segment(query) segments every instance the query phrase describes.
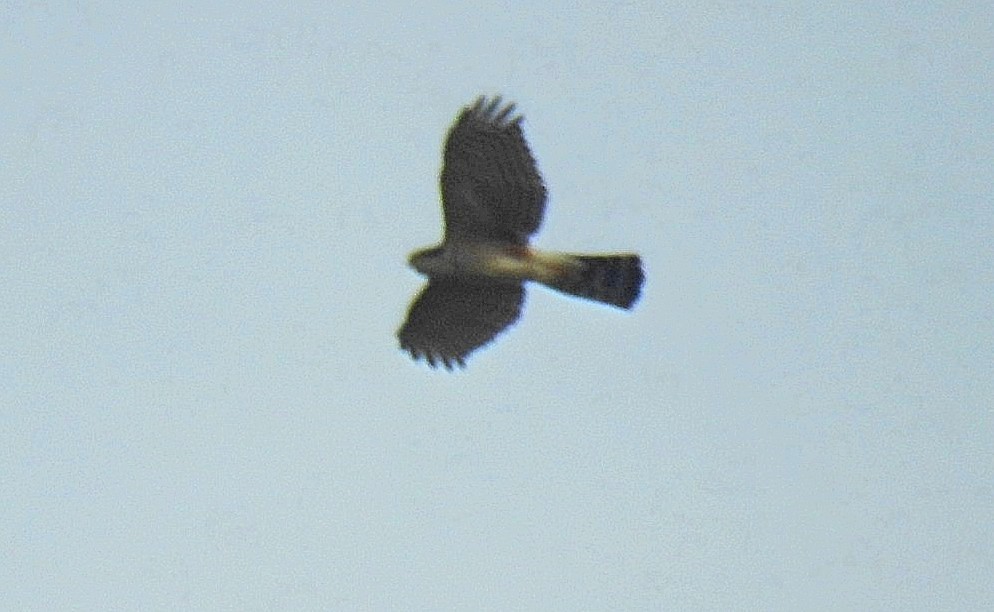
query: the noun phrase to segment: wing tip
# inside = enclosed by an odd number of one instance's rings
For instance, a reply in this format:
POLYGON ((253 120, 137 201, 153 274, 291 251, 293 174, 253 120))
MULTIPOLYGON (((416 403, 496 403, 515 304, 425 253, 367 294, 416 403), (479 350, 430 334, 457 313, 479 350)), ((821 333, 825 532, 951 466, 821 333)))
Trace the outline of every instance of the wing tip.
POLYGON ((430 349, 419 348, 402 342, 400 347, 408 352, 412 360, 416 362, 424 361, 431 369, 436 369, 441 365, 448 371, 463 369, 466 367, 465 355, 445 355, 435 352, 430 349))
POLYGON ((517 108, 516 103, 510 102, 502 106, 503 100, 503 96, 499 94, 495 94, 491 98, 484 94, 477 97, 473 104, 464 108, 464 112, 494 123, 501 126, 518 124, 522 119, 522 115, 518 114, 514 114, 517 108))

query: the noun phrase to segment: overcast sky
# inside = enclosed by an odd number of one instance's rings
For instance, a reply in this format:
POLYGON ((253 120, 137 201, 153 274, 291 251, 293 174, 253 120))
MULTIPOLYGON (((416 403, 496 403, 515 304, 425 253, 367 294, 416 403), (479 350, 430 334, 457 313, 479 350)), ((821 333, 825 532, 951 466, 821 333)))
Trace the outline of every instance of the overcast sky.
POLYGON ((6 2, 0 5, 0 594, 8 609, 373 610, 977 610, 994 608, 994 10, 981 2, 881 3, 601 3, 321 3, 279 8, 268 2, 6 2), (437 181, 442 140, 457 111, 482 93, 514 100, 551 195, 536 246, 567 251, 638 251, 648 274, 642 300, 630 314, 530 288, 521 322, 455 373, 432 371, 398 349, 395 333, 423 279, 404 265, 409 251, 437 242, 441 231, 437 181))

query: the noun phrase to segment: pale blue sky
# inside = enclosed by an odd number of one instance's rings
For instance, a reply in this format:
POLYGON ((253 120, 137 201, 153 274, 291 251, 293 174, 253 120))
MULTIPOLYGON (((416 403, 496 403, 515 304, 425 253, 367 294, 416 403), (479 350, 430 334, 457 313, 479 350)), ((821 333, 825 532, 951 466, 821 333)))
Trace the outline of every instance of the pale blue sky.
POLYGON ((0 594, 9 609, 957 610, 994 609, 994 247, 994 10, 976 2, 910 3, 883 9, 872 3, 599 4, 447 3, 213 3, 9 2, 0 6, 0 399, 0 594), (394 334, 422 280, 404 265, 408 251, 434 243, 440 234, 437 177, 443 134, 462 105, 495 92, 517 102, 551 197, 539 247, 579 251, 638 250, 649 275, 641 303, 630 315, 532 289, 521 322, 457 374, 429 371, 398 350, 394 334))

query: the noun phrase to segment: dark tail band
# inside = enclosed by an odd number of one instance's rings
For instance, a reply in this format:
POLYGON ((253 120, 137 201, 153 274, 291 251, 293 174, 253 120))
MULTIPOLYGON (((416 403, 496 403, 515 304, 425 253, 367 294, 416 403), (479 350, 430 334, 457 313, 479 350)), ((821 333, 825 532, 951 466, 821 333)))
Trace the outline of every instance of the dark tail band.
POLYGON ((578 268, 550 285, 553 289, 579 297, 600 302, 628 310, 639 298, 644 278, 640 257, 636 255, 611 255, 595 256, 575 255, 571 257, 579 264, 578 268))

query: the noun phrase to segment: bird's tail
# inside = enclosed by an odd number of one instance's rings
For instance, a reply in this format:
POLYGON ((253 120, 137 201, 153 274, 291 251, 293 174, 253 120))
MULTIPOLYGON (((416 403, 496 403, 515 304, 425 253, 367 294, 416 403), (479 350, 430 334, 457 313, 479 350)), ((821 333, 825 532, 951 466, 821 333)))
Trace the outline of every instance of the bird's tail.
POLYGON ((570 265, 561 267, 563 271, 545 285, 564 293, 626 309, 630 308, 639 297, 644 277, 639 255, 624 254, 626 255, 570 255, 566 257, 570 265))

